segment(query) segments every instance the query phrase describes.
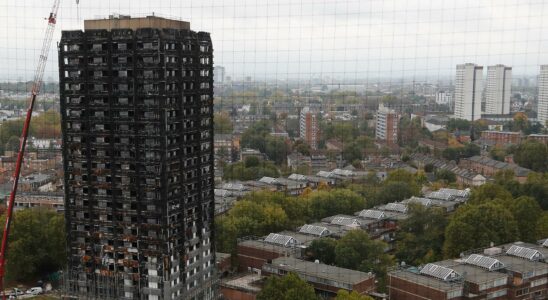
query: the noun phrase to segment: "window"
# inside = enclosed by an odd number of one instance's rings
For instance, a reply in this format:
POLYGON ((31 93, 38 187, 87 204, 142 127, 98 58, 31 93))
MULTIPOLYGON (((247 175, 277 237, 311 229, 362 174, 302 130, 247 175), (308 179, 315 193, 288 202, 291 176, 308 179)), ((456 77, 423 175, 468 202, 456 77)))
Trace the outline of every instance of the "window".
POLYGON ((506 285, 507 281, 507 278, 505 277, 503 278, 501 278, 494 281, 494 287, 503 286, 501 285, 506 285))
POLYGON ((500 290, 487 294, 487 297, 485 298, 490 299, 495 298, 503 296, 507 294, 507 290, 505 289, 501 289, 503 290, 500 290))
POLYGON ((521 296, 525 295, 529 293, 529 288, 524 288, 516 291, 516 296, 521 296))
POLYGON ((548 278, 543 278, 536 280, 532 281, 530 286, 533 287, 539 286, 548 283, 548 278))

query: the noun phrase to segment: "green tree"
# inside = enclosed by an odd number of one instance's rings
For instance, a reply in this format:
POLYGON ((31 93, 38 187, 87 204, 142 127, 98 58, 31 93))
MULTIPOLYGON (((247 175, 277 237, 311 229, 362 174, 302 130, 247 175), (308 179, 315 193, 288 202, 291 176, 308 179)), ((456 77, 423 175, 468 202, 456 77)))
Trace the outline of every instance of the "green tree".
POLYGON ((548 211, 543 211, 537 222, 536 235, 537 233, 537 239, 540 239, 548 237, 548 211))
POLYGON ((353 191, 346 189, 334 189, 330 191, 314 191, 309 197, 311 218, 320 219, 335 214, 352 214, 357 211, 364 208, 365 204, 365 200, 353 191))
POLYGON ((547 146, 543 143, 536 141, 532 140, 528 140, 518 146, 514 154, 514 159, 517 164, 523 167, 531 169, 535 171, 542 172, 546 172, 548 169, 548 150, 547 146))
POLYGON ((307 255, 314 259, 318 259, 322 263, 326 264, 331 265, 335 263, 335 248, 337 244, 337 241, 331 238, 321 238, 313 241, 307 249, 307 255))
POLYGON ((313 287, 294 273, 290 273, 283 277, 273 276, 269 276, 262 290, 257 296, 257 300, 318 300, 313 287))
POLYGON ((454 161, 458 162, 458 161, 460 158, 460 148, 450 147, 443 150, 442 155, 443 158, 450 161, 454 161))
POLYGON ((221 112, 219 113, 215 113, 214 116, 214 133, 217 134, 228 134, 232 133, 233 129, 233 125, 229 115, 226 113, 221 112))
POLYGON ((289 154, 289 148, 284 138, 279 137, 270 136, 270 135, 265 138, 266 144, 265 148, 263 152, 264 152, 270 160, 274 161, 275 163, 279 165, 285 162, 288 154, 289 154))
MULTIPOLYGON (((54 110, 50 110, 45 112, 34 118, 31 123, 30 130, 30 135, 31 135, 37 138, 59 138, 61 135, 60 116, 59 112, 54 110)), ((20 133, 17 134, 20 135, 20 133)))
POLYGON ((510 202, 509 208, 515 219, 518 225, 518 230, 520 234, 520 240, 528 242, 535 242, 537 239, 537 234, 536 229, 542 213, 542 209, 536 201, 535 199, 526 196, 522 196, 510 202))
POLYGON ((248 158, 247 156, 244 162, 244 165, 246 168, 257 167, 259 166, 260 162, 259 158, 256 156, 249 156, 248 158))
POLYGON ((463 119, 450 119, 447 123, 447 130, 451 132, 457 130, 457 129, 462 131, 463 130, 469 130, 471 126, 470 121, 463 119))
POLYGON ((437 180, 442 180, 448 183, 451 183, 456 182, 456 175, 452 171, 444 169, 438 169, 437 171, 436 169, 435 175, 437 180))
POLYGON ((349 143, 345 143, 342 152, 343 159, 347 161, 347 162, 351 162, 357 160, 359 161, 363 159, 363 154, 362 149, 364 148, 359 147, 356 142, 353 142, 349 143))
POLYGON ((504 161, 504 160, 506 156, 506 151, 503 149, 499 147, 495 147, 491 149, 489 153, 491 157, 492 158, 499 161, 504 161))
POLYGON ((262 121, 256 122, 246 130, 243 133, 241 139, 241 148, 247 148, 258 149, 264 152, 265 145, 265 138, 270 134, 273 124, 269 121, 264 120, 262 121))
POLYGON ((517 240, 519 236, 517 228, 517 223, 510 211, 500 204, 491 202, 475 205, 469 204, 459 207, 451 219, 445 231, 444 253, 446 257, 456 257, 463 251, 487 246, 492 242, 495 244, 500 244, 517 240))
MULTIPOLYGON (((239 162, 227 165, 223 170, 223 178, 226 180, 250 180, 259 179, 264 176, 273 177, 275 178, 280 176, 280 173, 278 169, 272 162, 268 161, 263 161, 256 166, 246 167, 245 162, 239 162)), ((249 164, 254 165, 255 162, 252 160, 249 164)))
POLYGON ((379 280, 380 291, 384 289, 387 268, 394 264, 394 260, 392 256, 384 253, 387 246, 384 242, 377 240, 371 240, 369 236, 365 231, 359 230, 352 230, 337 242, 335 249, 336 265, 343 268, 356 269, 365 272, 374 272, 379 280))
POLYGON ((14 214, 14 218, 11 229, 7 261, 7 275, 9 280, 27 280, 39 277, 62 269, 66 262, 65 243, 65 232, 64 217, 52 210, 38 209, 19 210, 14 214))
POLYGON ((462 149, 460 153, 459 158, 466 158, 478 155, 480 155, 481 150, 479 146, 475 144, 471 143, 467 143, 462 149))
POLYGON ((420 188, 421 188, 417 181, 417 176, 403 169, 397 169, 397 170, 390 172, 386 181, 387 183, 394 182, 402 182, 408 185, 413 194, 417 194, 420 192, 420 188))
POLYGON ((427 207, 418 204, 409 206, 408 218, 401 222, 400 227, 400 231, 397 233, 396 256, 400 261, 404 261, 409 264, 418 265, 441 259, 445 230, 447 223, 445 213, 441 208, 433 207, 427 207))
POLYGON ((294 150, 302 154, 302 155, 309 156, 310 154, 311 149, 310 146, 303 141, 302 140, 298 140, 294 143, 293 148, 294 150))
POLYGON ((5 151, 18 151, 18 150, 20 146, 20 140, 18 136, 11 136, 8 140, 5 145, 5 151))
POLYGON ((488 183, 475 188, 471 191, 471 195, 469 199, 469 203, 478 204, 487 202, 492 201, 497 199, 504 202, 512 201, 512 194, 502 186, 494 183, 488 183))
POLYGON ((374 299, 366 295, 361 295, 356 292, 357 291, 352 291, 350 294, 348 291, 344 290, 339 290, 336 297, 333 299, 338 300, 372 300, 374 299))
POLYGON ((400 181, 390 181, 384 183, 380 189, 376 193, 374 201, 369 202, 375 205, 383 204, 400 201, 409 198, 412 196, 417 196, 419 193, 416 188, 412 187, 408 183, 400 181))
POLYGON ((538 202, 542 209, 548 210, 548 179, 541 175, 530 174, 526 182, 522 185, 518 185, 519 189, 514 196, 529 196, 534 198, 538 202))

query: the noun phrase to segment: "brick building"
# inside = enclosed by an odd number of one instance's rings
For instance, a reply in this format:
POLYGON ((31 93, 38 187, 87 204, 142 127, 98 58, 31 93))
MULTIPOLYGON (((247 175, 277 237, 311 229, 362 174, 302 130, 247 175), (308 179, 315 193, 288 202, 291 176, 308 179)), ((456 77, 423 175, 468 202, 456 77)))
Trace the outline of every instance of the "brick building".
POLYGON ((300 138, 306 142, 310 146, 312 150, 317 150, 320 137, 319 120, 317 113, 313 112, 309 107, 304 107, 301 109, 299 122, 300 124, 300 138))
POLYGON ((522 136, 521 132, 494 131, 481 131, 481 139, 484 140, 489 141, 493 143, 498 146, 515 145, 519 144, 522 140, 522 136))
POLYGON ((522 183, 526 181, 527 177, 531 170, 518 166, 518 165, 505 162, 498 161, 484 156, 473 156, 468 158, 464 158, 460 160, 459 165, 462 168, 468 169, 488 177, 494 176, 497 172, 504 171, 510 171, 514 172, 515 178, 518 181, 522 183))
POLYGON ((535 140, 543 143, 548 144, 548 134, 532 134, 526 137, 528 138, 526 139, 531 140, 535 140))

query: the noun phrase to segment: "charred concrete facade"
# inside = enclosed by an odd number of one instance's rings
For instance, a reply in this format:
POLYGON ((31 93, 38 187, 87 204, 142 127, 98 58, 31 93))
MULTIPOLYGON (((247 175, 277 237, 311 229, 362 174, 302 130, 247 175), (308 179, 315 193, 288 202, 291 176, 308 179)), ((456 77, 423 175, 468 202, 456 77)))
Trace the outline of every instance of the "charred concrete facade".
POLYGON ((113 17, 109 19, 86 21, 84 31, 63 31, 59 47, 60 94, 61 99, 68 264, 64 285, 67 293, 80 299, 213 299, 216 285, 212 227, 214 214, 213 181, 213 128, 212 124, 213 86, 212 44, 209 33, 190 31, 190 23, 154 17, 139 18, 113 17))

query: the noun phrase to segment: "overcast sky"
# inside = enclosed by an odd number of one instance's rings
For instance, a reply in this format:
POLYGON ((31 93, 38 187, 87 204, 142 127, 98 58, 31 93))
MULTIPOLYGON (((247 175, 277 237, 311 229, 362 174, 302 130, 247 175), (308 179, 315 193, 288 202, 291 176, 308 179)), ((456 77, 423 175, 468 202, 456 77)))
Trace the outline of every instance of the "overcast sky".
MULTIPOLYGON (((258 80, 269 79, 333 77, 343 79, 411 78, 420 81, 429 78, 453 76, 456 63, 474 62, 484 66, 501 63, 512 66, 514 75, 537 75, 539 64, 548 64, 548 4, 543 0, 361 0, 354 1, 334 0, 233 0, 229 1, 213 0, 178 1, 144 0, 81 0, 78 9, 75 0, 68 1, 62 0, 56 32, 50 53, 45 79, 57 80, 57 50, 54 44, 60 39, 60 30, 82 29, 84 19, 105 17, 113 13, 136 15, 158 14, 190 21, 192 30, 211 32, 214 45, 214 63, 225 67, 227 74, 235 77, 252 76, 258 80)), ((30 80, 38 57, 52 0, 0 0, 0 81, 30 80)))

